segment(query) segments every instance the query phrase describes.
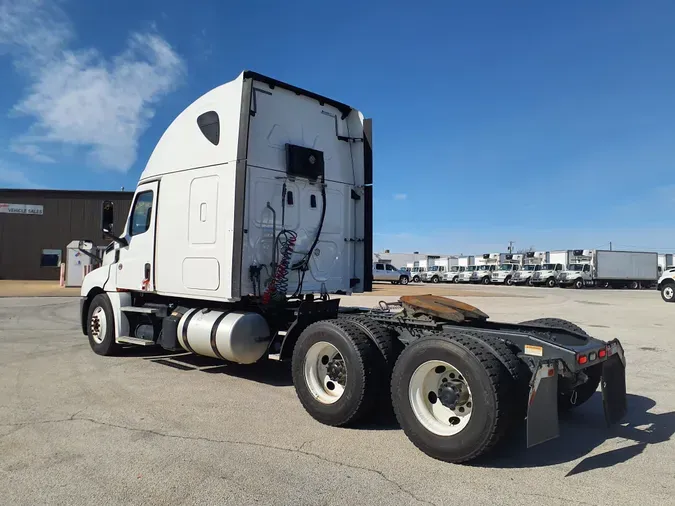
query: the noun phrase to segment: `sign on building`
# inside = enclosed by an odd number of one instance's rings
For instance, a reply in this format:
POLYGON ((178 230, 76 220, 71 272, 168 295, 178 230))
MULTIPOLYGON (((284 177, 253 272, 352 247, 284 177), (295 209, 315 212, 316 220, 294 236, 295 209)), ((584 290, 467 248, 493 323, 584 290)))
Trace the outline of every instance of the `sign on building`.
POLYGON ((43 215, 43 205, 20 204, 16 204, 0 203, 0 213, 17 214, 43 215))

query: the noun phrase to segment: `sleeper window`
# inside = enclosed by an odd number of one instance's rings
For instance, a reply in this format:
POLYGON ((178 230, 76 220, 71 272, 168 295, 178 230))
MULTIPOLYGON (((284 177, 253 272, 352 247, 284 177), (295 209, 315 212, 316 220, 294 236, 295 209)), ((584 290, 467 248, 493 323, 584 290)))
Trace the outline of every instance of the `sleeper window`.
POLYGON ((153 195, 153 191, 146 191, 138 194, 135 202, 130 225, 129 235, 133 236, 141 234, 147 231, 150 225, 152 213, 153 195))

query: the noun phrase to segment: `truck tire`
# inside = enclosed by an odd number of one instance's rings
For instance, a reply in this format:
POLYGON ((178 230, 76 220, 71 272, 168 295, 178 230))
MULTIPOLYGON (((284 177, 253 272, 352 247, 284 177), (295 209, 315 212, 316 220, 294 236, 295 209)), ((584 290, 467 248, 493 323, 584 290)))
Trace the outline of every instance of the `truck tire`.
POLYGON ((532 287, 534 286, 534 284, 532 280, 532 277, 530 277, 529 279, 528 277, 527 283, 526 281, 527 286, 532 287))
POLYGON ((582 278, 578 278, 580 279, 576 279, 573 284, 574 288, 579 289, 585 288, 584 287, 584 282, 582 278))
POLYGON ((556 283, 555 278, 551 277, 546 280, 546 286, 550 288, 555 287, 556 285, 556 283))
POLYGON ((458 284, 459 282, 459 277, 457 276, 456 275, 453 279, 453 283, 458 284))
POLYGON ((431 280, 432 283, 436 284, 440 282, 440 278, 437 276, 433 276, 431 280))
POLYGON ((666 302, 671 302, 669 303, 675 302, 675 283, 671 282, 663 284, 661 288, 661 293, 662 299, 666 302))
POLYGON ((308 326, 300 335, 293 351, 292 364, 292 377, 296 393, 305 410, 316 420, 324 424, 334 426, 343 426, 355 423, 366 418, 377 404, 379 398, 386 395, 386 374, 382 369, 383 360, 382 355, 373 341, 352 322, 340 319, 319 321, 308 326))
POLYGON ((89 343, 92 349, 96 354, 106 356, 114 355, 119 352, 120 345, 114 341, 115 327, 114 316, 111 303, 109 297, 104 292, 95 296, 90 303, 87 318, 87 332, 89 343))
POLYGON ((640 283, 637 281, 630 281, 629 284, 629 288, 633 290, 636 290, 640 288, 640 283))
POLYGON ((408 276, 402 275, 399 280, 399 283, 402 285, 406 285, 409 283, 409 279, 408 276))
POLYGON ((490 276, 484 276, 481 281, 483 285, 489 285, 491 282, 490 276))
POLYGON ((513 281, 511 276, 507 276, 505 280, 505 285, 510 286, 514 285, 513 284, 513 281))
MULTIPOLYGON (((564 412, 579 406, 589 400, 598 388, 601 377, 601 364, 587 368, 584 372, 588 375, 588 381, 574 388, 565 388, 565 380, 559 380, 558 407, 560 412, 564 412)), ((555 318, 542 318, 521 322, 521 324, 529 324, 552 328, 558 328, 575 332, 590 337, 582 328, 575 324, 566 320, 555 318)))
POLYGON ((393 407, 400 425, 411 442, 429 456, 443 461, 457 463, 471 460, 485 453, 498 443, 510 425, 513 403, 509 401, 515 384, 508 371, 499 359, 479 340, 463 336, 438 336, 434 335, 416 340, 402 352, 394 368, 391 385, 393 407))
POLYGON ((420 277, 417 275, 413 277, 413 282, 418 283, 420 282, 420 277))

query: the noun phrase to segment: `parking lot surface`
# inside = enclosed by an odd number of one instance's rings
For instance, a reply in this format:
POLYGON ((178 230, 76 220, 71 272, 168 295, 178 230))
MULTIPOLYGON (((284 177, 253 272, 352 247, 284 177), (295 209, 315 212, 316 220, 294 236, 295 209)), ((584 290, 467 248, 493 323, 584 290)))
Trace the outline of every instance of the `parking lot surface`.
POLYGON ((517 434, 492 454, 469 465, 453 465, 435 461, 417 450, 390 418, 351 430, 322 426, 307 415, 296 398, 287 365, 274 362, 253 366, 236 366, 186 354, 164 354, 156 349, 130 349, 118 357, 95 356, 79 328, 76 298, 2 298, 0 306, 0 503, 15 505, 56 504, 256 504, 277 505, 522 504, 675 504, 675 352, 672 345, 675 325, 675 304, 665 304, 656 290, 574 290, 504 287, 410 287, 379 285, 375 296, 344 297, 343 305, 374 306, 379 299, 395 300, 398 294, 443 291, 484 310, 493 320, 518 321, 547 316, 569 319, 601 339, 620 338, 626 350, 629 412, 621 427, 605 428, 600 394, 561 420, 561 438, 526 451, 523 434, 517 434))

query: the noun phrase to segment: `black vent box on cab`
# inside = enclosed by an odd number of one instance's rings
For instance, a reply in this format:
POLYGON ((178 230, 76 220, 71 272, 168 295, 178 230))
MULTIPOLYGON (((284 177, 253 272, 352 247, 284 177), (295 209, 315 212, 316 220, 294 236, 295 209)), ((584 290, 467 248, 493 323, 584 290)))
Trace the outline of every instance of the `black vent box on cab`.
POLYGON ((313 149, 290 144, 286 144, 286 170, 288 175, 296 177, 305 178, 312 180, 324 179, 324 159, 323 152, 313 149))

